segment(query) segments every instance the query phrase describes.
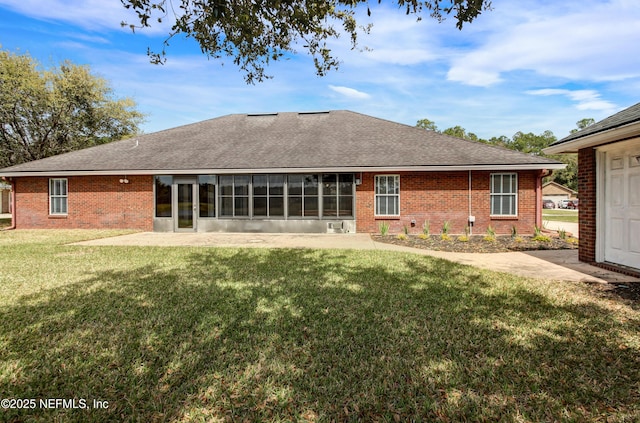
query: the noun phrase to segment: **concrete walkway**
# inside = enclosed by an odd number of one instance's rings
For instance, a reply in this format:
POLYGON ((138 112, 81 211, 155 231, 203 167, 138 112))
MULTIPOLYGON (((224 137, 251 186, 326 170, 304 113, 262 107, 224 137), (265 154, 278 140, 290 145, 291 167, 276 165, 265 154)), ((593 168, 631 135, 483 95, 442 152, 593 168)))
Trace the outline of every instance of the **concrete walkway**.
POLYGON ((505 272, 527 277, 555 280, 593 282, 640 282, 639 279, 608 271, 578 261, 577 250, 566 250, 496 253, 489 254, 469 253, 457 253, 427 250, 376 242, 367 234, 263 234, 241 233, 160 233, 145 232, 81 242, 74 245, 102 246, 106 245, 129 246, 182 246, 215 247, 270 248, 293 248, 377 250, 399 251, 436 257, 491 270, 505 272))
POLYGON ((579 224, 577 223, 556 221, 545 221, 543 216, 543 220, 544 228, 546 229, 558 231, 560 230, 564 230, 568 233, 577 238, 579 237, 579 224))

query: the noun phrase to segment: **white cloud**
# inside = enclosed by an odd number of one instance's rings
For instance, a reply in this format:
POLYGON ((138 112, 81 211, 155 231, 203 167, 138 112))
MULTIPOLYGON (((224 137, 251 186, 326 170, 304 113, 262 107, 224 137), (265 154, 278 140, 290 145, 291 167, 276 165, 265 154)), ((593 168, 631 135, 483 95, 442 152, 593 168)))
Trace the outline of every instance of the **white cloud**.
POLYGON ((350 99, 355 99, 359 100, 366 99, 370 98, 370 95, 364 92, 362 92, 352 88, 341 86, 328 85, 328 87, 333 91, 342 95, 350 99))
MULTIPOLYGON (((138 23, 137 16, 133 11, 126 9, 119 0, 46 0, 46 7, 41 0, 0 0, 0 5, 24 15, 40 20, 64 22, 92 31, 98 31, 106 29, 128 31, 132 29, 121 27, 121 22, 125 21, 130 24, 138 23)), ((135 31, 143 34, 154 35, 161 33, 169 34, 170 22, 159 23, 154 19, 150 21, 152 27, 135 31)))
POLYGON ((512 71, 533 71, 540 75, 595 81, 614 81, 640 76, 640 67, 637 23, 640 19, 640 10, 637 5, 625 0, 613 0, 606 2, 583 2, 567 5, 563 2, 539 4, 518 3, 519 9, 501 2, 494 2, 495 9, 503 12, 485 16, 493 23, 490 35, 476 47, 454 58, 447 76, 448 80, 479 86, 490 86, 504 80, 503 74, 512 71))
POLYGON ((616 105, 608 101, 600 99, 601 95, 594 90, 578 90, 556 89, 539 89, 526 91, 527 94, 541 96, 563 95, 576 102, 576 108, 579 110, 591 110, 607 112, 613 112, 617 109, 616 105))

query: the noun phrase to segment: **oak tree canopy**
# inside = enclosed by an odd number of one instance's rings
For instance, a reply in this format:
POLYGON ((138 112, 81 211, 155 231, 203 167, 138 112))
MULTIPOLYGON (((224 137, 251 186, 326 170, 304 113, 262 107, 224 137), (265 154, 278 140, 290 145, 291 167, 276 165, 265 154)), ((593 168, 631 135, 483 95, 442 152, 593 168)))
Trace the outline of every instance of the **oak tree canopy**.
MULTIPOLYGON (((180 35, 194 39, 207 57, 218 59, 224 56, 229 57, 244 73, 247 83, 260 82, 269 77, 264 71, 270 62, 280 60, 286 53, 294 53, 302 49, 312 56, 318 76, 322 76, 332 69, 337 68, 339 61, 328 46, 327 40, 339 38, 341 31, 350 38, 352 48, 357 48, 358 34, 368 32, 370 25, 356 22, 356 11, 366 8, 367 14, 371 16, 369 1, 363 0, 120 0, 124 7, 135 12, 137 16, 137 22, 121 22, 133 30, 147 27, 167 21, 172 25, 160 52, 147 49, 152 63, 164 63, 171 38, 180 35)), ((439 21, 449 16, 454 19, 458 29, 471 22, 484 11, 490 8, 492 0, 393 0, 398 7, 420 19, 426 14, 439 21)))

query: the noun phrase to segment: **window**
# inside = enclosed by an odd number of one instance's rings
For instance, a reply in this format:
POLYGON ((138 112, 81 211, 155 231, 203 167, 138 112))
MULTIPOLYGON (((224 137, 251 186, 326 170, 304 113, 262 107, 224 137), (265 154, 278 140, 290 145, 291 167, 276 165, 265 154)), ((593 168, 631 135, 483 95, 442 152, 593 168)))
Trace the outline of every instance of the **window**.
POLYGON ((220 217, 249 217, 249 188, 251 177, 247 175, 221 175, 219 179, 220 217))
POLYGON ((513 173, 505 173, 503 174, 491 174, 490 187, 490 193, 491 209, 490 214, 493 216, 517 216, 517 174, 513 173))
POLYGON ((66 178, 52 179, 49 180, 49 193, 50 215, 66 215, 68 212, 68 183, 66 178))
POLYGON ((253 175, 253 215, 259 217, 284 217, 284 175, 253 175))
POLYGON ((353 174, 324 174, 322 178, 323 190, 323 216, 328 217, 336 217, 353 216, 353 185, 354 179, 353 174))
POLYGON ((318 185, 319 177, 317 174, 309 174, 305 175, 288 175, 288 217, 319 217, 318 185))
POLYGON ((400 179, 399 175, 377 175, 375 178, 375 216, 399 216, 400 214, 399 206, 400 202, 400 179))
POLYGON ((216 217, 215 200, 216 195, 215 192, 216 176, 212 175, 198 175, 199 195, 199 218, 216 217))
POLYGON ((172 193, 171 188, 173 180, 172 176, 155 176, 155 217, 172 217, 172 193))

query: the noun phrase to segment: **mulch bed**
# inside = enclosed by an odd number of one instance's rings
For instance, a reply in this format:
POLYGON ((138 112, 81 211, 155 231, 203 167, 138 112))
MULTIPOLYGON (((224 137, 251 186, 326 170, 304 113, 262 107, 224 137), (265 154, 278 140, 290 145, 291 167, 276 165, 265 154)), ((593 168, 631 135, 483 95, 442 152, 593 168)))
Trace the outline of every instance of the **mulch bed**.
POLYGON ((532 236, 522 236, 514 238, 510 236, 497 236, 494 241, 489 241, 485 240, 483 235, 476 235, 468 237, 468 241, 462 241, 459 236, 452 235, 450 240, 443 240, 440 235, 430 235, 425 240, 415 235, 406 235, 406 239, 401 239, 396 235, 371 235, 376 242, 381 242, 404 246, 431 250, 470 253, 494 253, 520 251, 543 250, 578 249, 578 240, 574 238, 561 239, 558 237, 550 237, 550 241, 542 241, 534 240, 532 236))

